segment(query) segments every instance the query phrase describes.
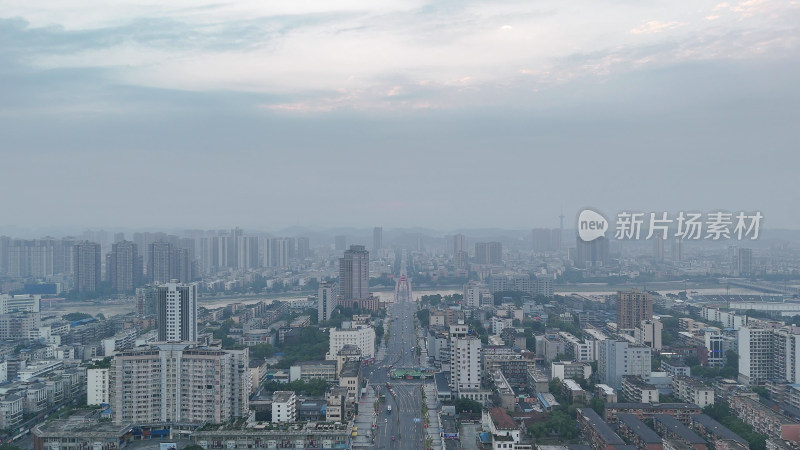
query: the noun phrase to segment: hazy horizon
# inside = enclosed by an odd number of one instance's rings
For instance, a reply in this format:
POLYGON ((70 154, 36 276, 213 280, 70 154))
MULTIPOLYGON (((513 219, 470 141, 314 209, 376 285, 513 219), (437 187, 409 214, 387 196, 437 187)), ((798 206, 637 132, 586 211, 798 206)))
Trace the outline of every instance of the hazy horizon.
POLYGON ((800 88, 797 83, 800 4, 773 0, 671 4, 616 2, 524 2, 364 1, 283 3, 180 1, 162 5, 123 1, 100 8, 89 0, 65 3, 6 1, 0 19, 4 45, 0 52, 0 131, 3 159, 1 227, 134 228, 196 228, 231 227, 279 229, 309 222, 331 227, 365 223, 403 228, 425 223, 435 229, 557 227, 561 210, 569 221, 585 205, 604 211, 761 211, 764 228, 799 228, 800 211, 787 207, 800 201, 797 144, 800 140, 800 88))

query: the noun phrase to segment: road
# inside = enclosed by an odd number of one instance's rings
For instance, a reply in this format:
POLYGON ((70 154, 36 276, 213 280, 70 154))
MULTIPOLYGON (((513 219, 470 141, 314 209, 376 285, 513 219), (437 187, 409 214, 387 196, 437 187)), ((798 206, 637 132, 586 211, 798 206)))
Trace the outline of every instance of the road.
POLYGON ((414 319, 416 312, 416 303, 409 301, 403 301, 389 306, 387 315, 390 324, 387 328, 389 336, 383 356, 376 364, 366 369, 366 374, 371 390, 369 398, 362 404, 367 403, 371 406, 373 399, 382 394, 386 395, 386 403, 380 403, 377 411, 365 407, 372 415, 372 420, 378 426, 373 430, 374 444, 370 443, 371 447, 379 449, 417 450, 425 447, 424 432, 422 417, 422 381, 390 380, 388 372, 392 368, 409 368, 420 367, 416 352, 417 341, 415 336, 414 319), (387 412, 389 404, 393 408, 391 413, 387 412), (387 381, 391 387, 387 387, 387 381))

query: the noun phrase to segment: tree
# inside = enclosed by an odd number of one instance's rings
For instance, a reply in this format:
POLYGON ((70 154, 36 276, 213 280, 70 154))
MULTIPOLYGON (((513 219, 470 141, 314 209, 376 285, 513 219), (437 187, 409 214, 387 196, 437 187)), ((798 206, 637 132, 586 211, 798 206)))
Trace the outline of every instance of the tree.
POLYGON ((267 358, 273 356, 275 352, 275 348, 271 344, 267 343, 263 343, 261 344, 257 344, 249 347, 249 355, 251 359, 262 359, 267 358))
POLYGON ((461 398, 455 401, 455 408, 457 413, 467 413, 480 414, 482 411, 482 406, 479 402, 469 399, 465 398, 461 398))
POLYGON ((183 450, 205 450, 202 446, 195 444, 193 444, 183 448, 183 450))
POLYGON ((92 315, 86 313, 74 312, 73 313, 69 313, 62 316, 63 319, 69 322, 73 322, 89 318, 92 318, 92 315))

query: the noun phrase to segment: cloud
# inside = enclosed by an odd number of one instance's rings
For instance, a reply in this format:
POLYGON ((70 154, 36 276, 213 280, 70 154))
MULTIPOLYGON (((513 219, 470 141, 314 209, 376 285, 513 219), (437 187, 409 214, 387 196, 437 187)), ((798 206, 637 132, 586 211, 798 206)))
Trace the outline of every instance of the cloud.
POLYGON ((690 13, 681 7, 646 5, 633 12, 625 5, 603 4, 604 21, 597 22, 597 6, 588 1, 583 8, 568 8, 555 0, 533 3, 520 1, 466 2, 413 1, 409 2, 346 0, 341 2, 177 1, 167 5, 123 0, 103 9, 96 0, 46 1, 35 5, 21 0, 9 0, 2 13, 8 18, 0 20, 0 36, 6 44, 0 50, 1 59, 27 74, 81 72, 96 85, 119 85, 201 93, 226 92, 278 98, 275 103, 253 102, 253 107, 288 111, 329 111, 341 109, 461 108, 515 101, 523 93, 539 92, 582 77, 603 77, 684 60, 763 56, 786 57, 795 55, 798 5, 771 0, 749 0, 733 4, 702 1, 690 13))
POLYGON ((630 30, 630 34, 647 34, 660 33, 665 31, 672 30, 681 26, 683 24, 676 22, 669 22, 649 21, 636 28, 630 30))

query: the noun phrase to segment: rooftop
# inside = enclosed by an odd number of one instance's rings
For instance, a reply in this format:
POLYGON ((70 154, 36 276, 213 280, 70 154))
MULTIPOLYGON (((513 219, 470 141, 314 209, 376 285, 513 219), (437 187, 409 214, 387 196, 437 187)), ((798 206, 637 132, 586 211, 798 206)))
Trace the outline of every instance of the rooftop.
POLYGON ((583 408, 579 410, 580 415, 584 417, 589 426, 599 435, 606 444, 610 444, 615 446, 625 445, 625 443, 599 416, 592 408, 583 408))
POLYGON ((499 407, 490 408, 489 412, 493 421, 494 421, 496 428, 506 430, 512 430, 518 428, 513 420, 504 409, 499 407))
POLYGON ((655 431, 648 427, 640 420, 635 415, 627 413, 623 413, 618 415, 619 422, 624 424, 629 428, 646 444, 654 444, 661 443, 662 440, 655 431))
POLYGON ((656 414, 654 417, 654 422, 660 423, 685 442, 692 444, 704 444, 707 442, 672 416, 665 414, 656 414))
POLYGON ((273 393, 273 402, 285 403, 291 401, 292 397, 295 395, 293 391, 277 391, 273 393))
POLYGON ((690 415, 692 422, 696 422, 702 424, 708 431, 719 439, 728 439, 745 444, 746 442, 744 439, 732 431, 709 416, 704 414, 690 415))

